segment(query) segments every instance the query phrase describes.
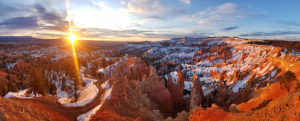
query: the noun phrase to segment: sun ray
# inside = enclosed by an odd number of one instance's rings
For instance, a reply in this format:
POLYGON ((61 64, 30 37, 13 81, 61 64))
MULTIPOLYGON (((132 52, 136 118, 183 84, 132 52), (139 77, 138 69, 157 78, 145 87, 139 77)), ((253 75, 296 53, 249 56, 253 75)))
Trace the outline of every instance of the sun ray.
POLYGON ((69 32, 69 36, 68 38, 71 43, 72 47, 73 56, 74 64, 76 71, 75 69, 76 73, 76 77, 78 81, 79 86, 81 86, 82 83, 80 75, 80 70, 77 58, 76 50, 75 48, 76 44, 75 46, 76 42, 75 44, 77 37, 76 39, 76 35, 73 32, 72 24, 72 20, 70 14, 70 9, 69 0, 66 0, 66 9, 68 22, 69 32))

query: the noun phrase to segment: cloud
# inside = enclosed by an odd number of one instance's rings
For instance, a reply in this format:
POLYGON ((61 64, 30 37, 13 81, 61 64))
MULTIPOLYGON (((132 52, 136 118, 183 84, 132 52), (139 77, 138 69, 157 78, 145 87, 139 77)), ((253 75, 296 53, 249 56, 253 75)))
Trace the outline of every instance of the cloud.
POLYGON ((82 30, 81 32, 82 36, 85 36, 82 38, 102 38, 106 39, 117 38, 123 38, 127 39, 134 38, 138 38, 142 40, 149 39, 153 39, 157 38, 166 39, 180 37, 201 37, 211 35, 214 33, 209 33, 193 32, 181 33, 183 32, 177 33, 163 32, 159 32, 152 30, 131 29, 123 30, 102 29, 100 28, 87 28, 82 30))
MULTIPOLYGON (((33 4, 35 5, 29 5, 19 6, 20 9, 16 9, 12 7, 8 7, 4 10, 11 10, 15 13, 19 13, 18 14, 13 14, 6 16, 0 20, 0 25, 1 29, 7 31, 9 36, 10 35, 18 34, 29 35, 35 35, 42 36, 51 35, 52 32, 53 37, 62 37, 61 35, 64 35, 67 31, 68 33, 68 24, 64 16, 66 16, 64 14, 60 14, 55 11, 51 11, 47 8, 42 5, 38 4, 33 4), (26 28, 26 31, 22 30, 26 28), (53 36, 55 35, 59 35, 60 36, 53 36)), ((3 10, 3 9, 0 4, 0 9, 3 10)), ((0 33, 3 34, 3 32, 0 33)))
POLYGON ((37 4, 38 5, 34 5, 34 6, 38 13, 37 16, 39 18, 39 22, 44 24, 40 24, 41 27, 45 29, 48 29, 62 31, 66 31, 68 28, 68 23, 65 18, 64 16, 66 15, 61 15, 57 13, 53 12, 48 12, 44 6, 37 4))
POLYGON ((153 31, 145 30, 132 29, 122 30, 105 29, 103 28, 84 28, 86 29, 82 29, 81 34, 83 34, 83 36, 90 37, 103 37, 107 38, 112 37, 113 34, 113 37, 135 37, 139 35, 144 35, 144 33, 152 32, 153 31))
POLYGON ((8 13, 8 12, 12 11, 16 11, 17 9, 17 8, 10 6, 6 5, 2 2, 0 0, 0 15, 3 16, 7 15, 8 13))
POLYGON ((18 7, 6 4, 2 1, 0 1, 0 14, 1 18, 15 17, 20 15, 24 15, 24 13, 29 13, 33 10, 24 8, 22 6, 18 6, 18 7))
POLYGON ((283 20, 278 21, 279 24, 290 26, 300 26, 300 23, 295 21, 283 20))
POLYGON ((34 28, 39 26, 38 24, 38 20, 36 16, 30 16, 28 17, 16 17, 5 20, 4 21, 0 23, 0 25, 4 25, 7 29, 21 29, 30 28, 34 28))
POLYGON ((243 18, 246 14, 246 13, 239 9, 239 7, 234 3, 228 2, 212 8, 211 7, 206 9, 202 11, 200 11, 191 15, 186 15, 178 19, 178 20, 188 22, 196 22, 198 25, 203 26, 214 26, 229 23, 236 21, 236 19, 243 18))
POLYGON ((240 34, 239 36, 249 37, 254 36, 252 37, 257 36, 255 37, 260 36, 274 36, 289 35, 293 35, 300 34, 300 31, 277 31, 273 32, 257 32, 246 34, 240 34))
POLYGON ((191 0, 178 0, 181 2, 185 4, 189 4, 187 5, 191 4, 191 0))
POLYGON ((164 8, 160 1, 162 0, 132 0, 127 3, 127 7, 126 10, 131 13, 140 14, 156 14, 161 12, 165 9, 164 8))
POLYGON ((152 14, 140 15, 136 16, 139 17, 141 19, 148 19, 163 20, 172 19, 177 16, 183 15, 187 12, 184 9, 180 8, 165 8, 164 11, 163 11, 159 14, 152 14))
POLYGON ((142 18, 151 19, 164 20, 167 18, 157 15, 148 15, 146 16, 141 16, 142 18))
POLYGON ((231 27, 227 27, 222 30, 225 31, 231 31, 232 30, 240 28, 237 26, 233 26, 231 27))

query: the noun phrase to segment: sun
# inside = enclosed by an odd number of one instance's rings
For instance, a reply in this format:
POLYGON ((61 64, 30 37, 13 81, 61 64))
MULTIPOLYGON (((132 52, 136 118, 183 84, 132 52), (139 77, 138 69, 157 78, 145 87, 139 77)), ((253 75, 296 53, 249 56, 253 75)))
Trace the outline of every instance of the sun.
POLYGON ((68 38, 71 43, 74 43, 76 40, 77 39, 75 34, 71 33, 70 32, 69 38, 68 38))

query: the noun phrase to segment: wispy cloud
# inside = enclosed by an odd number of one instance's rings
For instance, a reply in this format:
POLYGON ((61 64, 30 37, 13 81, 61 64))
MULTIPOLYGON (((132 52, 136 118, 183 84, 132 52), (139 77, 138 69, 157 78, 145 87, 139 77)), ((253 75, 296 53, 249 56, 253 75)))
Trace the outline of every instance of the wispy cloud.
POLYGON ((280 24, 290 26, 300 26, 300 22, 293 21, 285 20, 281 20, 277 22, 280 24))
POLYGON ((237 19, 241 18, 247 15, 243 10, 239 9, 239 7, 234 3, 228 2, 217 6, 212 8, 212 7, 206 9, 202 11, 197 12, 191 15, 186 15, 180 18, 179 19, 179 20, 187 22, 195 22, 202 26, 214 26, 227 23, 233 22, 237 19))
POLYGON ((29 9, 25 7, 25 8, 21 6, 17 6, 9 5, 5 3, 3 2, 5 1, 0 1, 0 14, 1 18, 15 17, 24 15, 24 13, 29 13, 33 12, 32 9, 29 9))
POLYGON ((38 22, 38 20, 36 16, 30 16, 28 17, 16 17, 5 20, 2 22, 0 24, 1 25, 5 26, 5 28, 10 29, 21 29, 30 28, 34 28, 39 26, 37 22, 38 22))
POLYGON ((15 16, 7 16, 1 20, 0 21, 0 27, 5 28, 7 32, 8 31, 9 35, 18 34, 26 34, 42 36, 49 35, 58 35, 60 36, 52 36, 55 37, 62 37, 61 35, 64 35, 68 30, 68 24, 64 16, 66 16, 60 14, 55 11, 51 11, 47 9, 47 8, 40 4, 37 4, 20 6, 20 8, 16 8, 8 6, 9 5, 2 4, 0 7, 2 6, 1 10, 6 10, 4 11, 0 11, 3 13, 1 14, 13 12, 19 14, 12 14, 15 16), (26 29, 26 32, 23 30, 26 29))
POLYGON ((240 34, 239 36, 249 37, 253 36, 251 37, 266 36, 276 36, 289 35, 293 35, 300 34, 300 31, 276 31, 272 32, 257 32, 246 34, 240 34))
POLYGON ((191 0, 178 0, 181 2, 185 4, 189 4, 187 5, 191 4, 191 0))
POLYGON ((237 26, 233 26, 231 27, 227 27, 222 30, 223 31, 229 31, 234 30, 240 28, 237 26))
POLYGON ((164 10, 164 6, 162 5, 160 1, 162 0, 132 0, 127 3, 127 7, 126 10, 131 13, 140 14, 156 14, 162 12, 164 10))
POLYGON ((106 39, 117 38, 122 38, 126 40, 126 38, 130 40, 132 38, 140 38, 140 40, 145 40, 155 38, 167 39, 177 37, 201 37, 211 35, 214 33, 191 32, 183 33, 182 32, 178 33, 160 32, 153 30, 132 29, 122 30, 105 29, 97 28, 86 28, 81 31, 82 36, 85 38, 102 38, 106 39))

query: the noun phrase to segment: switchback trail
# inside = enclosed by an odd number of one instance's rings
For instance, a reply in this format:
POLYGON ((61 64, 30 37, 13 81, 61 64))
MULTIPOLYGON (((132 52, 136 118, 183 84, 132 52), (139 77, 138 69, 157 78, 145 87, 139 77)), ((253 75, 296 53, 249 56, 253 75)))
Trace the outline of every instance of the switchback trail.
POLYGON ((99 88, 99 92, 97 95, 90 103, 85 105, 86 106, 78 107, 67 107, 60 104, 57 101, 45 98, 46 97, 42 97, 31 99, 27 99, 13 98, 14 100, 19 101, 25 104, 29 104, 28 103, 35 105, 39 104, 43 106, 51 111, 61 114, 63 116, 64 116, 71 121, 77 121, 77 117, 80 115, 85 113, 91 110, 95 107, 100 104, 101 98, 103 91, 101 88, 99 81, 96 83, 98 90, 99 88))

